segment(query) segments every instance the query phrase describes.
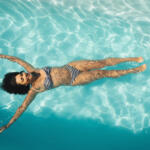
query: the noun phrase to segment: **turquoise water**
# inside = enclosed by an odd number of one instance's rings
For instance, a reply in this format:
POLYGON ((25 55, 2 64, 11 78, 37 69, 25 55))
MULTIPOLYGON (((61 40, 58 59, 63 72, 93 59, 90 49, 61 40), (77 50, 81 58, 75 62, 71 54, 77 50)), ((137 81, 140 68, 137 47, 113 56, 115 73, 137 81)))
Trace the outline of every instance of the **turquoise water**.
MULTIPOLYGON (((20 119, 6 131, 0 135, 0 149, 5 150, 16 150, 21 148, 23 150, 28 148, 62 150, 77 150, 122 149, 120 150, 131 149, 148 150, 150 146, 149 140, 150 136, 150 85, 149 72, 150 60, 150 0, 112 0, 108 1, 100 0, 48 0, 0 0, 0 53, 17 56, 31 63, 36 67, 51 66, 60 66, 74 60, 89 59, 103 59, 109 57, 128 57, 143 56, 148 67, 146 71, 142 73, 128 75, 115 79, 103 79, 84 86, 68 87, 64 86, 39 94, 20 119)), ((0 97, 0 125, 7 123, 26 96, 10 95, 1 90, 0 97)), ((10 62, 7 60, 0 60, 1 65, 0 81, 6 72, 13 71, 21 71, 23 68, 15 63, 10 62)), ((124 63, 116 66, 104 68, 107 69, 125 69, 140 66, 136 63, 124 63)))

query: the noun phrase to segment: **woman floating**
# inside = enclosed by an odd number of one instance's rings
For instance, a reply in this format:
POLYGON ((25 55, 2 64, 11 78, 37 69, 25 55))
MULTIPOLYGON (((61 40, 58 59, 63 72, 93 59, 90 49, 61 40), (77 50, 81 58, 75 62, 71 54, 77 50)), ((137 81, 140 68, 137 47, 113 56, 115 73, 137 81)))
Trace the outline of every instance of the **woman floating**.
POLYGON ((102 68, 106 66, 111 66, 124 62, 131 61, 140 63, 143 61, 143 57, 123 58, 109 58, 102 60, 85 60, 70 62, 69 64, 59 67, 53 67, 35 68, 30 64, 16 57, 0 54, 0 58, 4 58, 14 62, 16 62, 26 69, 27 72, 15 72, 7 73, 4 78, 2 84, 2 89, 10 93, 19 94, 27 94, 27 95, 21 106, 19 107, 14 115, 10 120, 8 124, 0 128, 0 133, 2 132, 15 122, 26 109, 33 100, 38 93, 55 88, 62 85, 70 85, 74 86, 77 85, 81 85, 89 83, 95 80, 100 79, 107 77, 115 78, 131 73, 135 73, 144 71, 146 68, 146 64, 142 65, 138 67, 126 70, 95 70, 102 68))

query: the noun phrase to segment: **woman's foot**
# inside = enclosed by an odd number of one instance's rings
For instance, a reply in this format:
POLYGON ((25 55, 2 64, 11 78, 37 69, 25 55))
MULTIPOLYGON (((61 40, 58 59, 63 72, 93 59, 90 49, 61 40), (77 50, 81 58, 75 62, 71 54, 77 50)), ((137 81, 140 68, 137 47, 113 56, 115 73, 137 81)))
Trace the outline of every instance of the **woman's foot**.
POLYGON ((141 72, 145 71, 147 67, 146 64, 144 64, 138 67, 134 68, 133 67, 134 72, 141 72))
POLYGON ((136 62, 140 63, 144 61, 143 57, 137 57, 136 60, 136 62))

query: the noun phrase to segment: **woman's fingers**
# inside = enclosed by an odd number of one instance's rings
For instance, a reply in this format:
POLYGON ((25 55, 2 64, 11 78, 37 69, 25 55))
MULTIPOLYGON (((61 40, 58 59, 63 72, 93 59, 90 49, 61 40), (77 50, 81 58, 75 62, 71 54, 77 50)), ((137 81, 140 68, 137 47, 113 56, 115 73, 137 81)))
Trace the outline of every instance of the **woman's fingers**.
POLYGON ((1 133, 8 127, 4 126, 0 128, 0 133, 1 133))

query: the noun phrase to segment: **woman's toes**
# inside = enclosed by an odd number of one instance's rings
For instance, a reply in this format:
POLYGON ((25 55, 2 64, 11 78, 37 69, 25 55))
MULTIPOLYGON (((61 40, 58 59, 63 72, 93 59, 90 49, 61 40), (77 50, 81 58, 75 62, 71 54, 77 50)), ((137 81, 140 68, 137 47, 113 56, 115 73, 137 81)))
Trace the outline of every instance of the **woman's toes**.
POLYGON ((136 61, 140 63, 144 61, 143 57, 139 57, 136 59, 138 60, 136 61))
POLYGON ((146 70, 147 67, 146 64, 143 64, 142 67, 142 71, 146 70))
POLYGON ((138 67, 140 72, 142 72, 147 69, 145 68, 147 67, 146 64, 141 65, 140 67, 138 67))

